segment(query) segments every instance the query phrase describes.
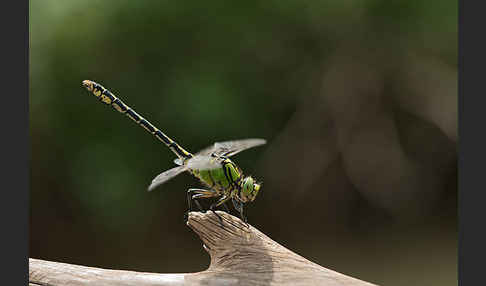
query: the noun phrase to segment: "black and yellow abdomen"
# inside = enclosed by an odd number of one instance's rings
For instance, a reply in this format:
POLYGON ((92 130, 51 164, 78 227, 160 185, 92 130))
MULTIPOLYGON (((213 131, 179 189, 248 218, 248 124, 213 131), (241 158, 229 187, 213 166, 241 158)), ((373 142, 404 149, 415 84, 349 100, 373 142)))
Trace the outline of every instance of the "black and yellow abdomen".
POLYGON ((150 133, 167 146, 170 150, 176 154, 178 158, 185 159, 192 157, 192 154, 191 154, 157 128, 127 105, 120 99, 108 90, 99 84, 95 82, 88 80, 84 80, 83 85, 91 92, 102 102, 113 107, 117 111, 127 116, 140 126, 150 133))

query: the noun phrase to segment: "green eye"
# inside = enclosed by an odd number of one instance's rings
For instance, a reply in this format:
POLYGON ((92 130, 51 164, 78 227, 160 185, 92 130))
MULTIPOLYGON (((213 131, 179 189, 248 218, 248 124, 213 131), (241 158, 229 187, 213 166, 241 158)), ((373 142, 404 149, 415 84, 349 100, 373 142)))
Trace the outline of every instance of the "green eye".
POLYGON ((246 178, 243 185, 243 189, 242 190, 245 195, 249 195, 253 189, 253 179, 251 177, 247 177, 249 178, 246 178))

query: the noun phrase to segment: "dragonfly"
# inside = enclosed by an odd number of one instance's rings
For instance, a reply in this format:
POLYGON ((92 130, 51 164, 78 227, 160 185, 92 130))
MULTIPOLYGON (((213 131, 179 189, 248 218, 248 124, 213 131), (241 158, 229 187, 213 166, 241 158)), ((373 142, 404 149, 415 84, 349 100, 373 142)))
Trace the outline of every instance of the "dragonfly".
POLYGON ((254 201, 260 191, 262 184, 252 177, 243 173, 242 169, 228 158, 250 148, 266 144, 266 139, 255 138, 218 142, 194 154, 187 151, 127 105, 102 85, 90 80, 85 80, 81 83, 88 91, 94 95, 103 103, 112 107, 117 111, 127 116, 150 133, 169 148, 177 157, 174 162, 177 166, 161 173, 154 178, 149 186, 148 191, 152 190, 178 175, 184 172, 188 172, 199 180, 207 188, 188 188, 187 197, 189 212, 192 211, 192 201, 196 203, 200 211, 204 211, 197 199, 213 198, 218 200, 210 205, 209 209, 213 211, 222 204, 228 213, 229 210, 225 203, 230 200, 242 219, 246 222, 247 220, 243 213, 244 204, 254 201))

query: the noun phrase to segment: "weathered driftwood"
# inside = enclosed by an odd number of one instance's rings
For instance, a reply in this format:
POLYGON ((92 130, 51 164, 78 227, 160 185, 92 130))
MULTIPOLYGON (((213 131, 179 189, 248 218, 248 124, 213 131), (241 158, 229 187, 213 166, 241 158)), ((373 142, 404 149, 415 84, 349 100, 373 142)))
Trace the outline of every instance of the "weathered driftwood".
POLYGON ((298 255, 278 244, 250 225, 245 224, 239 219, 224 212, 218 212, 223 222, 212 212, 203 213, 193 212, 189 214, 187 223, 189 227, 195 231, 203 242, 203 246, 210 255, 211 259, 210 267, 204 271, 195 273, 175 274, 164 274, 102 269, 34 259, 29 259, 29 285, 108 285, 138 285, 142 286, 153 285, 300 285, 342 285, 357 286, 374 285, 322 267, 298 255))

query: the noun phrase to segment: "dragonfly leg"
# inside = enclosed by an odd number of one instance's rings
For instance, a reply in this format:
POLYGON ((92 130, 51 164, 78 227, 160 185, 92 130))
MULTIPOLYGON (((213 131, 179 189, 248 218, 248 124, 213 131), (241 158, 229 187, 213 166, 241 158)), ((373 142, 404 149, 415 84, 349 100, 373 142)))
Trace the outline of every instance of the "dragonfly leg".
POLYGON ((223 204, 224 204, 225 207, 228 213, 229 213, 229 211, 227 207, 224 203, 230 199, 232 197, 224 195, 215 203, 214 203, 210 206, 210 210, 218 217, 222 225, 223 221, 222 218, 215 212, 215 208, 223 204))
POLYGON ((223 195, 218 201, 210 206, 211 211, 212 210, 221 205, 224 205, 226 209, 228 209, 226 205, 225 206, 225 202, 229 200, 232 197, 223 195))
MULTIPOLYGON (((189 212, 193 211, 192 210, 192 200, 193 193, 194 193, 196 189, 189 189, 187 192, 188 211, 189 212)), ((196 199, 195 201, 198 207, 201 212, 203 211, 198 201, 196 199)))
POLYGON ((243 211, 243 203, 235 199, 232 200, 234 208, 239 212, 241 220, 242 219, 248 226, 247 222, 247 218, 244 216, 243 211))
POLYGON ((199 203, 197 199, 200 198, 209 198, 213 197, 218 196, 218 193, 212 190, 199 189, 195 188, 190 188, 187 192, 187 198, 188 202, 189 212, 192 211, 192 201, 194 200, 200 211, 203 212, 203 209, 199 203))
POLYGON ((247 219, 247 218, 243 213, 243 208, 241 208, 240 212, 240 216, 246 225, 248 226, 247 219))
MULTIPOLYGON (((200 212, 205 212, 201 206, 198 200, 196 199, 201 196, 199 195, 201 194, 195 194, 197 195, 193 195, 191 198, 191 201, 195 201, 194 202, 197 206, 200 212)), ((190 207, 190 211, 192 211, 191 206, 188 207, 190 207)))

